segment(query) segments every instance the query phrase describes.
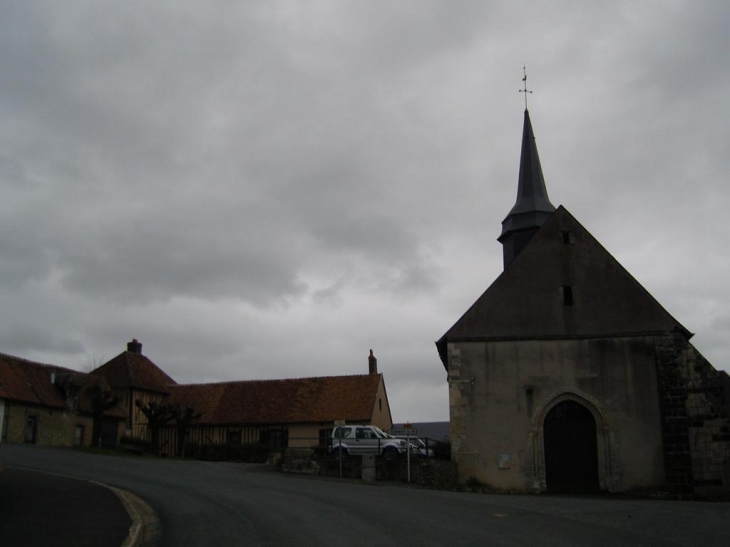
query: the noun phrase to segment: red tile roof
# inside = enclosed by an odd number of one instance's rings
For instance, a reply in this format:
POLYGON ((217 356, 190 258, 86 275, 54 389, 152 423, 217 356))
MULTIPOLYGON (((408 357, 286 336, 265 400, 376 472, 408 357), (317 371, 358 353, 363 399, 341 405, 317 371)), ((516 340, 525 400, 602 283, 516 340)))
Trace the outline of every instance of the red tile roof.
POLYGON ((139 353, 125 351, 108 362, 92 371, 91 374, 104 377, 113 388, 129 387, 164 393, 169 393, 171 387, 177 383, 145 356, 139 353))
POLYGON ((171 393, 166 402, 183 406, 192 405, 202 416, 197 425, 297 423, 332 422, 336 420, 361 421, 371 421, 382 374, 292 379, 230 382, 205 384, 177 385, 171 388, 171 393))
MULTIPOLYGON (((103 378, 96 377, 59 366, 37 363, 24 359, 0 353, 0 398, 30 404, 54 408, 63 409, 67 407, 66 393, 65 387, 72 387, 70 393, 76 393, 78 398, 78 410, 87 413, 91 413, 91 404, 88 394, 88 388, 97 385, 102 382, 104 387, 109 388, 103 378)), ((114 416, 124 417, 124 412, 120 406, 105 413, 114 416)))
POLYGON ((62 392, 50 382, 52 373, 60 374, 73 373, 74 371, 62 367, 37 363, 8 355, 0 354, 0 398, 4 398, 22 402, 62 408, 66 405, 62 392))

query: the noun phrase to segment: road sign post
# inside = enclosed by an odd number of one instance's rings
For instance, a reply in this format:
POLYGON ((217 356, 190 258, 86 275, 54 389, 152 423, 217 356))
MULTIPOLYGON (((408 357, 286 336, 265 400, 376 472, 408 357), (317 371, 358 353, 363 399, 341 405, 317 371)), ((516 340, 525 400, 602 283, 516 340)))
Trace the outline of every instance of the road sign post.
POLYGON ((410 438, 412 437, 417 438, 418 432, 417 428, 414 428, 410 423, 406 423, 402 428, 390 428, 390 434, 396 436, 406 436, 407 450, 407 482, 411 483, 410 482, 411 468, 410 462, 411 450, 410 438))
MULTIPOLYGON (((341 440, 342 436, 338 436, 338 457, 339 477, 341 480, 342 476, 342 455, 341 440)), ((335 420, 334 423, 335 428, 344 426, 346 422, 345 420, 335 420)))

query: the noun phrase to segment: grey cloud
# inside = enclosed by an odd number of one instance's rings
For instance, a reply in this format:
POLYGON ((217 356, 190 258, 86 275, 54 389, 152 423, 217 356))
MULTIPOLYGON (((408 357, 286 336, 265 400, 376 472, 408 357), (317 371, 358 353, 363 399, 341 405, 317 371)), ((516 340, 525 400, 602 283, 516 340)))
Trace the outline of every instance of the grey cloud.
POLYGON ((522 111, 521 66, 527 63, 532 117, 551 199, 566 206, 689 328, 706 327, 697 337, 700 350, 721 359, 728 264, 717 258, 728 236, 723 221, 730 200, 724 178, 729 124, 721 102, 727 79, 727 6, 721 2, 682 3, 650 8, 631 2, 486 3, 482 2, 266 2, 201 8, 196 2, 106 3, 79 1, 12 4, 0 19, 0 71, 0 145, 0 304, 14 313, 0 321, 1 350, 66 365, 84 362, 86 355, 116 356, 132 336, 141 339, 152 358, 179 381, 330 374, 363 371, 370 346, 383 363, 395 415, 431 411, 417 393, 427 391, 445 418, 446 385, 433 343, 501 271, 499 224, 515 199, 522 111), (683 264, 702 264, 703 276, 683 264))
POLYGON ((67 355, 72 355, 84 351, 84 346, 82 342, 71 338, 67 338, 65 334, 51 332, 41 326, 26 324, 14 324, 0 333, 0 346, 2 352, 24 357, 33 352, 67 355))

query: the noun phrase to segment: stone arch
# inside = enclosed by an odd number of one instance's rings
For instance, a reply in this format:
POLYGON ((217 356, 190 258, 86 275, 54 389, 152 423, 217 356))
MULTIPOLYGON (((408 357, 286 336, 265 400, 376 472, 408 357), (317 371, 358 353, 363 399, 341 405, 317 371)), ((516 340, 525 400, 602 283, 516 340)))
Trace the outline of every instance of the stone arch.
POLYGON ((585 409, 590 415, 595 423, 595 444, 598 479, 598 489, 603 490, 612 490, 611 454, 612 432, 607 418, 598 401, 589 395, 575 389, 568 389, 553 392, 543 399, 536 407, 531 420, 531 430, 529 435, 528 450, 532 457, 532 471, 528 488, 534 491, 546 491, 548 487, 545 446, 545 421, 551 411, 563 403, 568 402, 575 403, 585 409))

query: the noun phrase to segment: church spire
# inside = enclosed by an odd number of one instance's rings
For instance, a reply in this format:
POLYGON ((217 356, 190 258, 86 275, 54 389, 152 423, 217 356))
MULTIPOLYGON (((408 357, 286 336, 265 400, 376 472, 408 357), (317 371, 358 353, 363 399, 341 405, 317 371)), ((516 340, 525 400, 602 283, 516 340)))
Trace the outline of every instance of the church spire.
POLYGON ((503 256, 505 268, 514 260, 555 209, 549 200, 536 145, 528 110, 525 109, 517 198, 515 204, 507 216, 502 222, 502 232, 498 239, 503 245, 503 256))

